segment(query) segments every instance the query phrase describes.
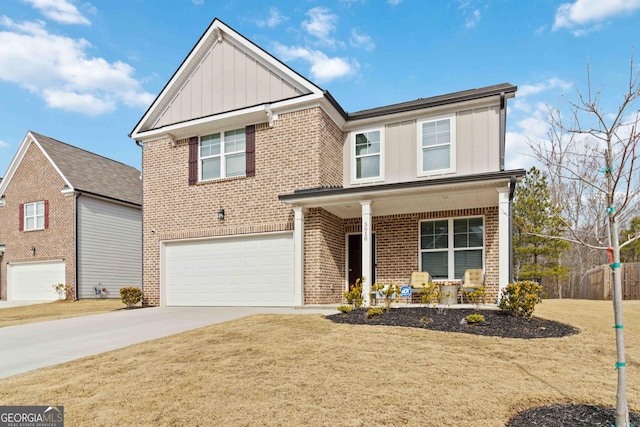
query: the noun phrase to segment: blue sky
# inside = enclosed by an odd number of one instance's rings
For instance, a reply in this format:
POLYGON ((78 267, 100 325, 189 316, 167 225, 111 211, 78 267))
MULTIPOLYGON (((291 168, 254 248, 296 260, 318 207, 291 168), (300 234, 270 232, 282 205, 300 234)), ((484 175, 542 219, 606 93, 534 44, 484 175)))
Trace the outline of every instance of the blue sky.
POLYGON ((218 18, 324 89, 328 89, 346 111, 354 111, 506 82, 519 86, 516 99, 509 102, 507 148, 507 168, 527 167, 533 162, 527 155, 527 137, 535 141, 546 138, 546 105, 565 106, 575 96, 575 86, 585 88, 587 61, 591 68, 592 86, 603 92, 602 106, 613 112, 629 79, 629 61, 640 40, 640 0, 335 0, 331 1, 145 0, 2 0, 0 7, 0 177, 4 174, 28 129, 140 168, 141 150, 127 136, 214 18, 218 18))

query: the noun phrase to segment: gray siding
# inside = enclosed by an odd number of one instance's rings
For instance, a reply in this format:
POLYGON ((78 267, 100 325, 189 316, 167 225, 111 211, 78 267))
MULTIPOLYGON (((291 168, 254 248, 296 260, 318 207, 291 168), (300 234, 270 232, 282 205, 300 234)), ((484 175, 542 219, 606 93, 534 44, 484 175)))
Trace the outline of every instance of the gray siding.
POLYGON ((399 121, 381 121, 377 124, 369 122, 362 128, 368 129, 383 128, 385 145, 384 156, 384 180, 365 184, 351 182, 352 154, 351 150, 352 134, 360 129, 345 133, 343 153, 344 187, 388 183, 406 182, 424 179, 440 178, 444 175, 436 175, 429 177, 418 176, 417 149, 418 128, 417 121, 433 117, 456 116, 456 162, 455 173, 449 173, 444 176, 468 175, 499 171, 499 106, 494 105, 468 109, 438 111, 432 115, 416 113, 415 117, 399 121))
POLYGON ((78 198, 77 220, 78 224, 78 298, 87 299, 97 297, 93 288, 100 283, 107 289, 106 298, 120 298, 119 288, 132 286, 140 287, 142 282, 142 214, 141 209, 118 204, 83 195, 78 198))

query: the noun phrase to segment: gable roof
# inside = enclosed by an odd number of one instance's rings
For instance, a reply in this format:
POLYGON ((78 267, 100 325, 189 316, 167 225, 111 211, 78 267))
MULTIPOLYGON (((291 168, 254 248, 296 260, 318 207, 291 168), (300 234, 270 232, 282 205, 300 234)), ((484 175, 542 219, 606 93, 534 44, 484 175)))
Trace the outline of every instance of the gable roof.
POLYGON ((8 169, 6 174, 0 185, 0 196, 4 193, 21 161, 32 143, 38 147, 63 179, 68 187, 65 191, 76 191, 141 206, 142 202, 142 188, 141 173, 135 168, 113 160, 34 132, 28 131, 8 169))
POLYGON ((186 128, 197 132, 202 121, 209 123, 213 120, 225 120, 233 116, 243 116, 242 122, 263 122, 278 114, 276 109, 312 103, 321 104, 339 119, 346 120, 346 114, 329 94, 273 56, 219 20, 215 18, 129 135, 132 139, 139 140, 186 128))

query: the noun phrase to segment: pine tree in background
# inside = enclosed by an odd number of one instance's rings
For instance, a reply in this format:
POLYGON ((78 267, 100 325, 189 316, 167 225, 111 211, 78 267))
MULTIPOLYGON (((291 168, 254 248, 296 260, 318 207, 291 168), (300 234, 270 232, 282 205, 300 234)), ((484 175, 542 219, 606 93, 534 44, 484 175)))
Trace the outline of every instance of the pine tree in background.
MULTIPOLYGON (((620 254, 621 262, 626 263, 640 262, 640 239, 620 249, 620 254)), ((634 217, 630 222, 629 229, 624 229, 620 231, 620 241, 625 241, 636 235, 640 230, 640 217, 634 217)))
POLYGON ((542 236, 561 236, 564 229, 562 221, 558 218, 559 210, 552 205, 549 187, 546 176, 533 166, 527 173, 517 189, 513 207, 513 216, 515 225, 513 242, 514 252, 514 271, 517 279, 540 279, 553 283, 558 292, 558 297, 562 298, 561 280, 568 277, 569 268, 560 264, 562 253, 568 250, 571 244, 565 241, 542 236))

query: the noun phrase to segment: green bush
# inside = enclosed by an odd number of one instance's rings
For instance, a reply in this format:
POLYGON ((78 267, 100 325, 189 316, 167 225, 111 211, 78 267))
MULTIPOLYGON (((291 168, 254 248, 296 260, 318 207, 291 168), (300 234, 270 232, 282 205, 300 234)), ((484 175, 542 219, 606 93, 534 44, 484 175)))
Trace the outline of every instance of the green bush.
POLYGON ((356 282, 350 291, 345 291, 344 296, 346 299, 348 304, 353 305, 356 309, 362 306, 363 302, 362 287, 362 283, 365 279, 363 277, 356 279, 356 282))
POLYGON ((52 286, 58 295, 58 300, 63 301, 75 301, 74 289, 72 285, 68 284, 59 283, 52 286))
POLYGON ((349 313, 354 309, 350 306, 346 305, 342 305, 337 307, 337 310, 343 313, 349 313))
POLYGON ((472 324, 481 323, 485 321, 484 316, 481 314, 476 314, 471 314, 465 317, 468 324, 472 324))
POLYGON ((390 309, 390 305, 393 299, 397 302, 400 294, 401 288, 399 285, 391 283, 382 289, 381 293, 384 299, 384 310, 388 312, 390 309))
POLYGON ((143 297, 142 292, 139 288, 135 287, 126 287, 120 289, 120 293, 122 302, 126 305, 128 309, 133 308, 137 303, 141 302, 143 297))
POLYGON ((532 317, 536 304, 541 301, 542 290, 542 286, 532 281, 520 281, 513 284, 509 284, 503 291, 499 304, 501 310, 509 315, 517 317, 532 317))
POLYGON ((466 295, 468 299, 470 299, 475 308, 478 309, 481 302, 484 303, 485 301, 486 291, 486 287, 482 287, 470 292, 465 292, 465 296, 466 295))
POLYGON ((374 308, 369 308, 366 315, 367 318, 371 318, 377 316, 382 315, 384 311, 383 310, 382 308, 372 307, 374 308))

